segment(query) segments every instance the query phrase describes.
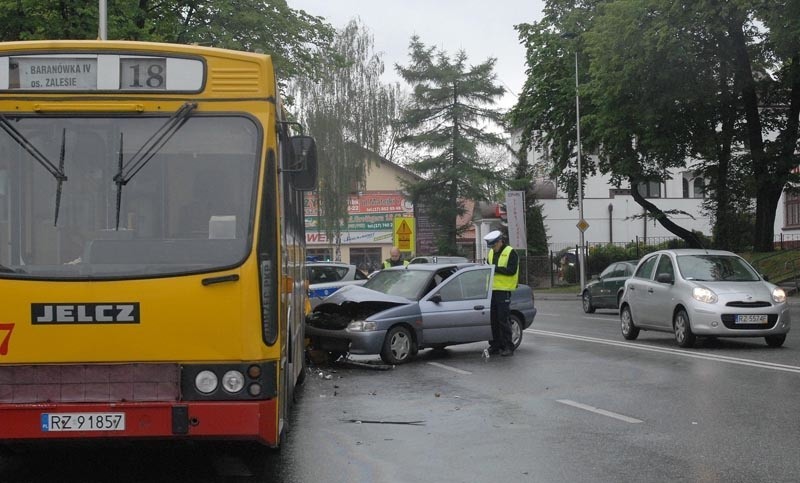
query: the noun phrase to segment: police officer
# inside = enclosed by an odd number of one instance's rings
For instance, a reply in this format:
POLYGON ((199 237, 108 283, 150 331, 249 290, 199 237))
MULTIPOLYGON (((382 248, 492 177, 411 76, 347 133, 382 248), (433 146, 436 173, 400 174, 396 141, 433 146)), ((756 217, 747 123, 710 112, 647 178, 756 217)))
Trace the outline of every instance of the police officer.
POLYGON ((492 341, 490 341, 489 354, 498 354, 502 356, 512 356, 515 349, 512 339, 511 326, 509 318, 510 312, 510 303, 512 292, 516 290, 518 282, 518 257, 514 249, 504 242, 503 234, 500 230, 495 230, 486 235, 484 239, 490 249, 487 255, 487 263, 495 265, 490 312, 491 316, 492 341))
POLYGON ((390 251, 390 258, 383 261, 383 269, 398 266, 407 266, 410 262, 406 260, 403 260, 400 250, 396 247, 392 247, 390 251))

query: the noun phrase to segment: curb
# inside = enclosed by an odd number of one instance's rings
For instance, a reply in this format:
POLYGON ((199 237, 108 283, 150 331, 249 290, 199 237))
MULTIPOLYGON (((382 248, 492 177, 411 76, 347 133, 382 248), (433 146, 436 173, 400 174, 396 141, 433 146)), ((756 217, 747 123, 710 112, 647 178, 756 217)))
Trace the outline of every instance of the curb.
MULTIPOLYGON (((534 289, 534 300, 548 300, 571 301, 581 302, 580 294, 568 294, 570 293, 557 294, 537 293, 534 289)), ((800 306, 800 295, 794 294, 786 298, 790 306, 800 306)))

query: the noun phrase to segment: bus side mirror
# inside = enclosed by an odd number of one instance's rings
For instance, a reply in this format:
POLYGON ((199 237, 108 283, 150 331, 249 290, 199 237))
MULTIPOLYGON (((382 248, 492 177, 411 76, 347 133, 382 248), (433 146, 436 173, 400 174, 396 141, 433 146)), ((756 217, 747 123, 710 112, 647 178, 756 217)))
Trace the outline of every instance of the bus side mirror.
POLYGON ((317 189, 317 153, 315 141, 312 137, 308 136, 299 135, 290 137, 293 154, 292 163, 298 169, 287 170, 292 184, 293 188, 299 191, 311 191, 317 189))

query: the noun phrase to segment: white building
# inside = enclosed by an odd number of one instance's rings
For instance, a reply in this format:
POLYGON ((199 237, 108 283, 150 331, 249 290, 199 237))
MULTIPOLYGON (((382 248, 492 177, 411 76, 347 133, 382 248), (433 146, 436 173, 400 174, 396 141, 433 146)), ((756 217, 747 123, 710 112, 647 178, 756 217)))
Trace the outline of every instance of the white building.
MULTIPOLYGON (((583 202, 584 218, 590 226, 585 232, 586 244, 617 242, 629 242, 644 238, 671 238, 675 236, 650 217, 641 217, 645 210, 630 196, 630 187, 626 185, 619 189, 612 187, 609 175, 584 177, 584 197, 583 202)), ((678 225, 689 230, 696 230, 710 237, 712 228, 710 217, 703 213, 703 178, 696 178, 692 169, 673 170, 670 178, 662 183, 651 183, 644 191, 647 199, 664 211, 677 210, 687 214, 673 214, 667 215, 678 225)), ((535 188, 539 201, 543 207, 544 222, 550 246, 555 250, 578 244, 579 236, 577 225, 579 218, 578 206, 568 209, 566 193, 558 190, 552 180, 540 179, 535 181, 535 188)), ((800 196, 783 194, 776 212, 774 230, 776 242, 800 239, 800 196)))
MULTIPOLYGON (((631 196, 629 186, 614 189, 607 174, 584 178, 583 216, 589 226, 584 233, 587 244, 634 241, 638 238, 675 237, 668 231, 652 218, 642 216, 645 211, 631 196)), ((695 177, 690 169, 682 172, 676 171, 665 183, 652 183, 641 190, 647 199, 664 211, 675 210, 686 213, 669 215, 673 221, 686 229, 699 231, 707 235, 711 234, 711 225, 709 217, 702 214, 703 193, 702 187, 703 179, 695 177)), ((579 215, 578 206, 568 209, 566 193, 557 189, 554 181, 541 179, 535 182, 538 200, 543 205, 544 222, 551 246, 558 248, 578 243, 579 232, 577 226, 579 215)))

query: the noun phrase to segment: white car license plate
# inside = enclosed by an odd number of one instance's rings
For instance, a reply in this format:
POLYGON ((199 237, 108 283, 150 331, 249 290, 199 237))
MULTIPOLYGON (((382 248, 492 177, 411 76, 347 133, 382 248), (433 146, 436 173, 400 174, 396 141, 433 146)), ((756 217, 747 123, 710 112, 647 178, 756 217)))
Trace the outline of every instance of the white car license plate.
POLYGON ((768 324, 768 319, 767 315, 736 315, 736 324, 768 324))
POLYGON ((95 413, 84 412, 80 413, 41 413, 41 428, 43 432, 70 431, 121 431, 125 430, 125 413, 95 413))

